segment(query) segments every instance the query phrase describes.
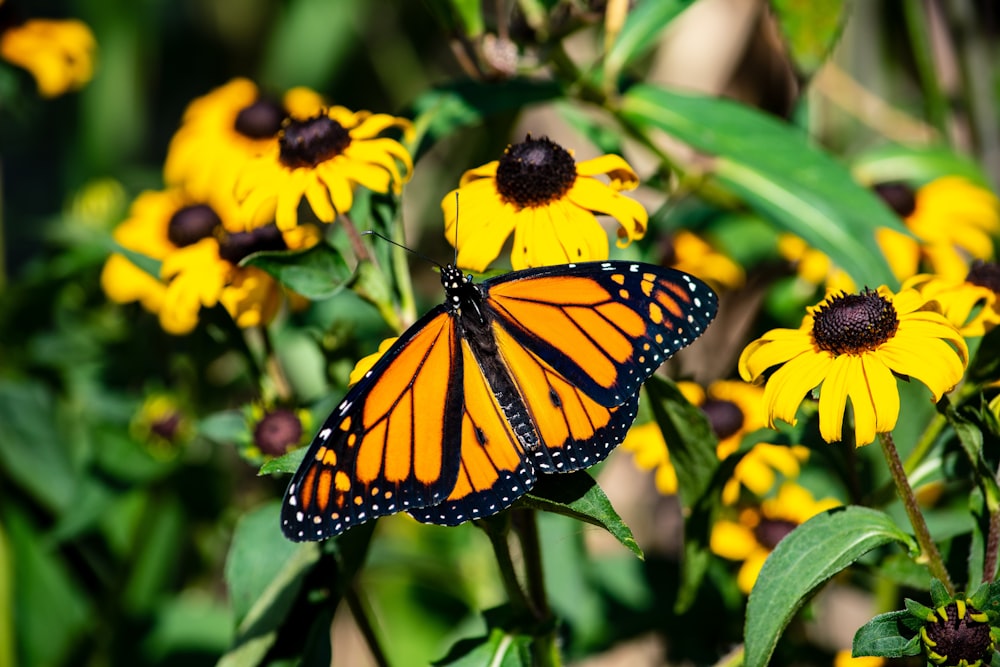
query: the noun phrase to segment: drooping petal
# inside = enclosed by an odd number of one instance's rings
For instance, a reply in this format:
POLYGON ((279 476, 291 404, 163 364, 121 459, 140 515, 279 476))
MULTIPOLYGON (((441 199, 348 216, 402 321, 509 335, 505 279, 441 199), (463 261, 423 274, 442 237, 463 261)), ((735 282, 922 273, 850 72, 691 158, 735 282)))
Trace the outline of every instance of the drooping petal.
POLYGON ((713 553, 730 560, 743 560, 748 557, 759 547, 752 530, 747 526, 727 520, 719 520, 713 525, 710 540, 710 548, 713 553))
POLYGON ((965 369, 963 361, 951 346, 939 339, 914 338, 898 335, 890 341, 882 345, 877 353, 886 365, 895 372, 915 378, 927 386, 930 390, 936 403, 943 394, 956 386, 961 379, 965 369))
POLYGON ((852 383, 860 381, 860 363, 854 355, 843 355, 834 358, 820 391, 819 408, 820 429, 821 437, 829 443, 842 441, 842 426, 849 391, 852 383))
MULTIPOLYGON (((875 431, 881 433, 891 431, 897 423, 900 407, 900 402, 897 383, 896 379, 877 353, 862 355, 862 367, 875 415, 875 431)), ((858 444, 868 444, 861 442, 859 437, 858 444)), ((852 394, 852 404, 854 399, 852 394)))
POLYGON ((801 354, 790 360, 773 374, 765 386, 764 401, 768 416, 769 425, 773 427, 775 419, 780 419, 792 425, 796 424, 795 417, 798 408, 805 396, 823 380, 833 361, 829 354, 815 354, 807 352, 801 354))
POLYGON ((763 337, 751 342, 742 352, 738 362, 739 373, 746 382, 755 381, 766 371, 773 366, 782 364, 801 354, 814 352, 814 346, 811 338, 808 333, 797 329, 777 329, 769 332, 763 337))
POLYGON ((639 178, 630 166, 621 156, 610 154, 576 163, 577 175, 590 177, 605 174, 611 179, 610 187, 619 191, 633 189, 638 186, 639 178))

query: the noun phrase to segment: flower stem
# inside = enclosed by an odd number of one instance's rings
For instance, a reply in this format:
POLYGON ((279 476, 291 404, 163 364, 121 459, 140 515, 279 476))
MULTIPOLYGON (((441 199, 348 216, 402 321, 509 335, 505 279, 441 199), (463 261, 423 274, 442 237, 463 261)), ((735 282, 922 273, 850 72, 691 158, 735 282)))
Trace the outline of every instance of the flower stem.
POLYGON ((879 433, 879 440, 890 471, 921 550, 920 560, 925 562, 932 575, 942 583, 950 595, 955 595, 955 588, 945 567, 939 551, 930 534, 904 470, 890 432, 879 433))
POLYGON ((379 641, 364 604, 355 587, 351 584, 344 592, 344 598, 359 630, 363 636, 375 662, 378 667, 389 667, 389 662, 384 652, 381 648, 379 641))
POLYGON ((515 510, 503 513, 498 517, 476 522, 485 531, 491 541, 514 618, 530 619, 531 624, 533 664, 542 667, 558 667, 562 664, 555 638, 555 628, 545 594, 541 562, 540 544, 538 539, 537 526, 533 510, 515 510), (511 525, 511 515, 520 543, 524 561, 528 592, 523 589, 519 581, 511 556, 508 538, 511 525))
MULTIPOLYGON (((988 532, 986 540, 983 569, 983 582, 987 583, 993 580, 996 573, 998 561, 998 551, 1000 551, 1000 508, 996 507, 996 503, 991 501, 987 491, 984 500, 989 515, 988 532)), ((1000 468, 993 478, 1000 484, 1000 468)))

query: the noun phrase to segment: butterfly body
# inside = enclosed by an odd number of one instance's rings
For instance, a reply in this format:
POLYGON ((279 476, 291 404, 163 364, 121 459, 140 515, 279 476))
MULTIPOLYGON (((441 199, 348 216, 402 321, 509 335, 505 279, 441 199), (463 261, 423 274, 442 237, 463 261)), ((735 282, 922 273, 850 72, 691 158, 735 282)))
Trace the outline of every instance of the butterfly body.
POLYGON ((535 483, 538 474, 582 469, 599 461, 622 441, 637 412, 639 386, 671 355, 703 332, 718 306, 713 292, 696 278, 678 271, 632 262, 595 262, 518 271, 476 283, 451 265, 441 270, 446 299, 405 332, 347 395, 324 423, 288 488, 282 510, 282 530, 295 541, 325 539, 372 518, 405 510, 423 522, 450 525, 488 516, 509 506, 535 483))

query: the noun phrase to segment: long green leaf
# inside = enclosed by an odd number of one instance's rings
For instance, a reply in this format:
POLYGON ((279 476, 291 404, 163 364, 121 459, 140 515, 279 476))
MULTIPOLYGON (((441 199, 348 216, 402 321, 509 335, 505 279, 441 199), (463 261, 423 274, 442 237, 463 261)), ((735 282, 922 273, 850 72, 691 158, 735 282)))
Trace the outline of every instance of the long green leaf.
POLYGON ((860 284, 875 286, 883 284, 895 287, 897 283, 875 241, 874 230, 883 226, 906 233, 901 221, 871 192, 854 181, 846 168, 810 142, 802 132, 762 112, 728 100, 666 90, 652 85, 638 85, 623 96, 622 117, 645 134, 652 130, 660 130, 713 157, 708 169, 719 184, 781 229, 796 234, 827 254, 860 284))
POLYGON ((795 529, 780 542, 765 562, 749 597, 745 630, 745 667, 765 667, 785 627, 816 587, 850 565, 867 552, 886 544, 897 542, 912 550, 916 549, 915 540, 900 529, 888 515, 868 508, 849 506, 821 513, 795 529))
POLYGON ((644 0, 630 10, 625 23, 605 59, 604 67, 606 76, 616 76, 630 63, 642 56, 655 46, 659 37, 672 21, 692 4, 695 0, 644 0))

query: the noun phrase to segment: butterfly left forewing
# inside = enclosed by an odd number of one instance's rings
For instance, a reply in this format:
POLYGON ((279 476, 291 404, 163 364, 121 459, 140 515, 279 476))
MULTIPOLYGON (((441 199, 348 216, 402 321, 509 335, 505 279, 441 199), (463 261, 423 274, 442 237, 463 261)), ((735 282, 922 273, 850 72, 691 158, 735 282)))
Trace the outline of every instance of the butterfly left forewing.
POLYGON ((326 539, 362 522, 399 511, 436 504, 445 499, 455 485, 459 468, 458 442, 461 420, 446 408, 451 402, 461 405, 461 358, 457 356, 458 342, 452 318, 439 307, 403 335, 348 394, 323 424, 289 485, 282 508, 281 523, 285 535, 295 541, 326 539))

